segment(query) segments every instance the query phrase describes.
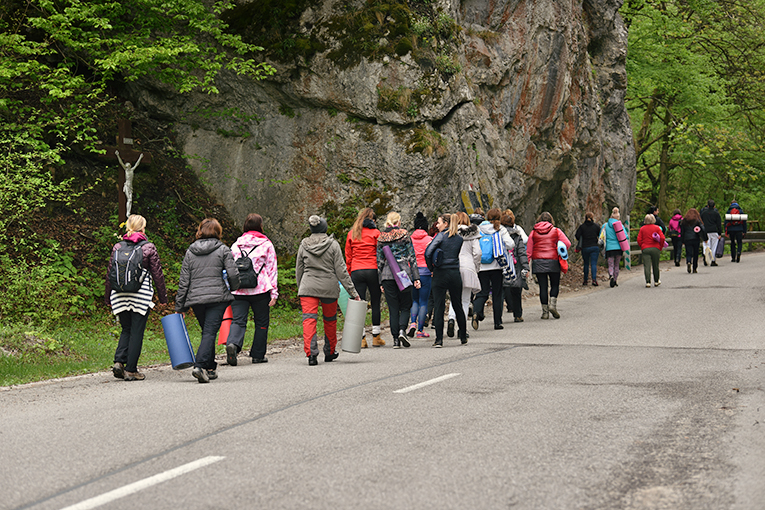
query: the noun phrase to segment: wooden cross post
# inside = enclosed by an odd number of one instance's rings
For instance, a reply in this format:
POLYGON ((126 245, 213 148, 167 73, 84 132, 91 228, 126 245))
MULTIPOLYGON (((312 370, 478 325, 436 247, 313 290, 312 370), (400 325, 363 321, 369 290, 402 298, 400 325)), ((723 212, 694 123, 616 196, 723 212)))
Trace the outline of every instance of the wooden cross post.
MULTIPOLYGON (((119 155, 123 162, 127 163, 136 164, 143 153, 142 163, 151 163, 152 159, 151 154, 147 152, 142 152, 133 150, 133 142, 131 124, 130 120, 126 119, 117 119, 118 133, 116 143, 116 147, 105 147, 106 153, 104 157, 113 160, 118 160, 115 151, 119 151, 119 155)), ((124 167, 119 164, 119 169, 117 186, 118 190, 118 220, 120 224, 124 223, 127 218, 127 198, 124 191, 126 176, 124 167)))

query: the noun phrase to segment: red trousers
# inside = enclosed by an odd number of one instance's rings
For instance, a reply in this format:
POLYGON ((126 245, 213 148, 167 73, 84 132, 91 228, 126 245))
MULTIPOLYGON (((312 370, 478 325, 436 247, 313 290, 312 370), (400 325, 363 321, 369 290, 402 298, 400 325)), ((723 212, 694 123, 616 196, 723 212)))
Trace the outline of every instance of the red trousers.
POLYGON ((335 353, 337 341, 337 300, 325 298, 309 297, 300 297, 302 315, 304 346, 304 350, 307 356, 319 354, 317 335, 318 307, 321 303, 323 319, 325 340, 323 350, 326 355, 335 353))

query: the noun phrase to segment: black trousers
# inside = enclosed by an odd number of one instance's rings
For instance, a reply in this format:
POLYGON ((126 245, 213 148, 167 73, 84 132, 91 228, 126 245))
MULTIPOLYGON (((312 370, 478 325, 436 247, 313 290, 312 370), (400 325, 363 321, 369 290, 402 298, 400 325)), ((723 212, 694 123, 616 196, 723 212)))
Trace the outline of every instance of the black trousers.
POLYGON ((137 312, 127 311, 123 312, 118 315, 122 328, 114 358, 114 363, 118 362, 125 365, 125 370, 129 372, 137 372, 137 364, 141 353, 144 334, 148 318, 149 309, 144 316, 137 312))
POLYGON ((728 235, 730 239, 731 253, 732 258, 736 259, 736 255, 740 255, 742 251, 743 241, 744 232, 730 232, 728 235))
POLYGON ((682 258, 682 248, 683 242, 680 236, 675 237, 671 238, 674 250, 673 256, 675 262, 680 262, 682 258))
POLYGON ((502 324, 503 302, 503 287, 504 279, 501 268, 496 270, 480 271, 478 275, 481 285, 481 289, 476 296, 473 302, 473 312, 481 321, 484 317, 484 308, 489 296, 490 290, 492 294, 493 318, 495 325, 502 324))
POLYGON ((252 309, 255 329, 250 356, 256 359, 262 359, 266 356, 268 332, 270 319, 270 310, 269 303, 271 299, 270 292, 253 295, 235 295, 235 301, 231 304, 233 316, 232 324, 226 344, 234 344, 237 348, 237 352, 241 351, 243 347, 249 310, 252 309))
POLYGON ((194 366, 209 370, 214 370, 217 366, 215 359, 215 349, 217 336, 220 328, 225 311, 231 302, 221 302, 217 303, 210 303, 195 305, 192 308, 202 331, 201 336, 200 344, 198 349, 194 366))
POLYGON ((544 305, 549 303, 548 296, 548 279, 549 281, 549 297, 558 297, 560 284, 561 272, 552 272, 550 273, 536 273, 539 287, 541 304, 544 305))
POLYGON ((389 310, 391 333, 394 339, 398 338, 399 332, 406 329, 409 323, 409 317, 412 304, 412 286, 402 291, 399 290, 395 280, 383 280, 381 284, 384 290, 386 300, 389 310))
POLYGON ((520 287, 514 287, 504 287, 504 298, 507 305, 512 311, 514 318, 522 317, 522 293, 523 289, 520 287))
POLYGON ((700 239, 694 239, 692 240, 686 240, 684 241, 686 252, 686 263, 692 263, 693 270, 697 269, 700 244, 700 239))
POLYGON ((467 332, 466 311, 462 309, 461 301, 462 287, 462 279, 458 268, 452 268, 448 269, 437 269, 433 274, 431 293, 433 297, 434 308, 433 313, 433 323, 435 327, 436 338, 436 342, 443 342, 443 333, 446 293, 449 292, 449 297, 455 312, 460 339, 465 339, 467 332))
POLYGON ((381 323, 381 302, 382 292, 380 288, 378 272, 376 269, 360 269, 352 272, 350 276, 357 291, 363 300, 366 299, 366 293, 369 289, 370 296, 370 300, 372 311, 372 324, 378 327, 381 323))

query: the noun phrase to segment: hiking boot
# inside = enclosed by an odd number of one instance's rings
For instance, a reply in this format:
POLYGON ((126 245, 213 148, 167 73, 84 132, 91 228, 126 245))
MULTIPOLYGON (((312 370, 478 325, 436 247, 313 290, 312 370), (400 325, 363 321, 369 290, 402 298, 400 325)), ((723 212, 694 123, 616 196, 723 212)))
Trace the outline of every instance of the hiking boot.
POLYGON ((611 288, 615 287, 616 283, 616 282, 613 276, 611 276, 610 279, 610 286, 611 288))
POLYGON ((368 345, 365 337, 363 338, 362 339, 361 348, 368 348, 368 345))
POLYGON ((479 328, 479 319, 476 314, 474 314, 471 321, 471 324, 474 330, 478 330, 479 328))
POLYGON ((736 258, 736 262, 739 263, 740 263, 741 253, 739 253, 741 252, 737 253, 736 258))
POLYGON ((124 367, 123 363, 117 362, 115 362, 112 368, 112 370, 114 377, 120 379, 124 379, 124 367))
POLYGON ((454 319, 450 319, 448 320, 447 331, 447 335, 449 338, 453 338, 455 334, 455 321, 454 319))
POLYGON ((710 265, 710 266, 715 267, 719 266, 718 265, 715 260, 713 260, 710 265))
POLYGON ((318 364, 317 355, 309 355, 308 358, 308 365, 311 366, 317 366, 318 364))
POLYGON ((541 319, 547 320, 548 318, 549 320, 549 307, 547 304, 543 304, 542 307, 542 314, 541 319))
POLYGON ((550 299, 550 303, 548 308, 549 312, 555 319, 559 319, 560 315, 557 310, 557 297, 551 297, 550 299))
POLYGON ((331 362, 338 358, 339 357, 339 353, 337 352, 330 354, 325 354, 324 362, 331 362))
POLYGON ((146 376, 142 373, 135 371, 137 372, 129 372, 125 371, 124 375, 124 379, 125 381, 129 381, 144 380, 146 376))
POLYGON ((192 371, 192 376, 196 378, 197 379, 199 383, 209 383, 209 378, 205 370, 199 367, 195 367, 192 371))
POLYGON ((210 369, 205 371, 209 380, 213 380, 219 378, 215 369, 210 369))
POLYGON ((690 273, 691 273, 692 269, 691 267, 691 263, 689 262, 685 265, 687 265, 687 272, 690 273))
POLYGON ((697 273, 697 269, 695 268, 693 268, 692 273, 695 274, 697 273))
POLYGON ((379 333, 377 334, 373 334, 373 347, 380 347, 386 345, 385 341, 381 338, 381 334, 379 333))
POLYGON ((226 358, 228 365, 233 366, 237 366, 237 349, 236 345, 232 344, 227 344, 225 350, 226 348, 226 358))
POLYGON ((514 320, 515 324, 516 323, 524 322, 524 319, 521 317, 515 317, 514 320))

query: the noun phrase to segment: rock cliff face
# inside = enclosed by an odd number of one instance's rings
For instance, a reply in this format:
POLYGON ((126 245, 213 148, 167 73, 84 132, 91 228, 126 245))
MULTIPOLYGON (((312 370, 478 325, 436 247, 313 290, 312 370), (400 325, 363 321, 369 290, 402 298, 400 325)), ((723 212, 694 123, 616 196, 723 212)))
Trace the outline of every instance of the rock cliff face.
POLYGON ((407 228, 418 209, 429 215, 492 205, 513 208, 520 224, 529 231, 539 213, 547 209, 570 234, 588 209, 603 216, 614 204, 629 212, 634 202, 635 158, 631 129, 625 107, 627 34, 617 11, 623 0, 424 0, 292 1, 293 11, 268 12, 274 1, 256 0, 240 5, 226 21, 250 40, 266 47, 265 54, 279 72, 261 82, 234 76, 221 79, 219 95, 174 96, 146 83, 130 86, 128 93, 150 116, 172 121, 192 169, 237 219, 255 211, 265 216, 269 235, 278 245, 292 250, 306 229, 307 216, 320 211, 350 215, 361 206, 374 206, 380 215, 392 208, 401 212, 407 228))

